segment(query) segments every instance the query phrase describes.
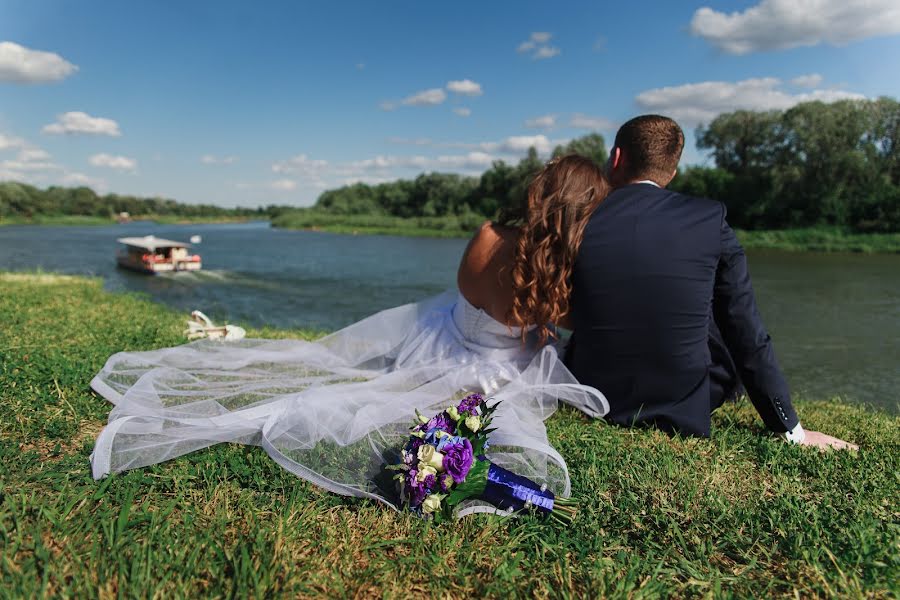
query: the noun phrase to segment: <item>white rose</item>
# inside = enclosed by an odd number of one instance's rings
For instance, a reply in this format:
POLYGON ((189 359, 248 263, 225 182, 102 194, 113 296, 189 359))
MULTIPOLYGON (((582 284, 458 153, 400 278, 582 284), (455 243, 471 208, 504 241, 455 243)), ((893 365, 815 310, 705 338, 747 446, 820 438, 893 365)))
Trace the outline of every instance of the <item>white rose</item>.
POLYGON ((420 466, 417 473, 416 478, 419 483, 424 482, 425 478, 429 475, 433 475, 437 476, 437 471, 431 466, 426 465, 424 466, 420 466))
POLYGON ((443 461, 444 455, 436 450, 431 444, 424 444, 418 448, 418 459, 423 463, 439 471, 443 471, 443 461))
POLYGON ((465 419, 466 426, 474 433, 478 431, 481 427, 481 420, 479 416, 470 416, 465 419))
POLYGON ((441 495, 433 494, 426 497, 422 504, 422 508, 423 512, 428 513, 432 513, 440 510, 441 506, 441 495))

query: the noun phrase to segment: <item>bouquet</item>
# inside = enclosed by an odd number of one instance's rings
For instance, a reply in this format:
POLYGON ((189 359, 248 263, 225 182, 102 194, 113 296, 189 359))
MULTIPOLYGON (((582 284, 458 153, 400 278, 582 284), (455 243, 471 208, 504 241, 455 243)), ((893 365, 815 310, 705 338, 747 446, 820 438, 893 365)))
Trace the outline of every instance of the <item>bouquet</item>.
POLYGON ((500 403, 489 406, 482 395, 475 393, 467 396, 461 402, 430 418, 416 412, 417 419, 410 431, 410 437, 401 450, 402 463, 387 466, 388 470, 396 472, 394 476, 401 504, 421 516, 439 521, 451 517, 454 509, 460 503, 469 499, 483 500, 508 511, 532 508, 549 517, 565 524, 571 523, 575 514, 575 504, 572 500, 556 498, 546 487, 491 463, 485 456, 488 445, 492 416, 500 403))

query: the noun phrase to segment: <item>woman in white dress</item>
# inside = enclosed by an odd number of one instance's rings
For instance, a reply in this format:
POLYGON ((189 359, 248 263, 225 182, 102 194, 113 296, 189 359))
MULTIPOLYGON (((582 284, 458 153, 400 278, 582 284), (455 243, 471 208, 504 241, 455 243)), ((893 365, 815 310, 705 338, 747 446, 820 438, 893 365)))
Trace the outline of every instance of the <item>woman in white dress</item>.
POLYGON ((236 342, 203 340, 175 347, 143 352, 123 352, 112 356, 90 385, 115 406, 91 456, 94 477, 161 462, 223 441, 259 445, 284 468, 333 492, 390 502, 375 483, 385 453, 405 440, 415 409, 431 416, 474 391, 503 402, 495 415, 489 458, 497 464, 545 485, 557 494, 568 497, 570 490, 565 461, 547 440, 544 423, 562 400, 597 418, 609 410, 601 392, 579 384, 561 362, 551 342, 557 325, 565 325, 573 264, 587 218, 610 190, 602 171, 588 158, 570 156, 550 161, 529 185, 526 206, 478 229, 459 263, 458 289, 420 302, 382 311, 317 341, 247 339, 236 342))

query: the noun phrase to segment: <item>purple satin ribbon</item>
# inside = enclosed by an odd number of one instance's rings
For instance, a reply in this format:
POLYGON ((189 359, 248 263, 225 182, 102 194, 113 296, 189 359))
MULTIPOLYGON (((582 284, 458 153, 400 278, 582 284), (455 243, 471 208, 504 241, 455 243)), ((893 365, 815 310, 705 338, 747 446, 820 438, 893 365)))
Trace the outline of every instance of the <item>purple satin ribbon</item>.
POLYGON ((527 478, 511 472, 492 463, 488 470, 485 489, 480 498, 502 509, 522 510, 529 504, 548 514, 552 511, 555 495, 547 489, 541 490, 541 486, 527 478))

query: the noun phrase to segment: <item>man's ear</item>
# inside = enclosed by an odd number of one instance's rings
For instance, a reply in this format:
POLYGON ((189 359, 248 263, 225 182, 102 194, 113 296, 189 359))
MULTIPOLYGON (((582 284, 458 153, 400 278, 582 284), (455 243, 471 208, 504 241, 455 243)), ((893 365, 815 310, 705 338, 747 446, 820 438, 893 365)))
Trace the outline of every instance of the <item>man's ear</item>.
POLYGON ((667 187, 674 179, 678 173, 678 169, 676 168, 677 169, 673 170, 672 174, 668 179, 667 181, 663 182, 658 182, 663 188, 667 187))
POLYGON ((613 170, 620 168, 622 165, 623 160, 623 156, 621 150, 617 145, 611 151, 610 159, 610 163, 613 170))

